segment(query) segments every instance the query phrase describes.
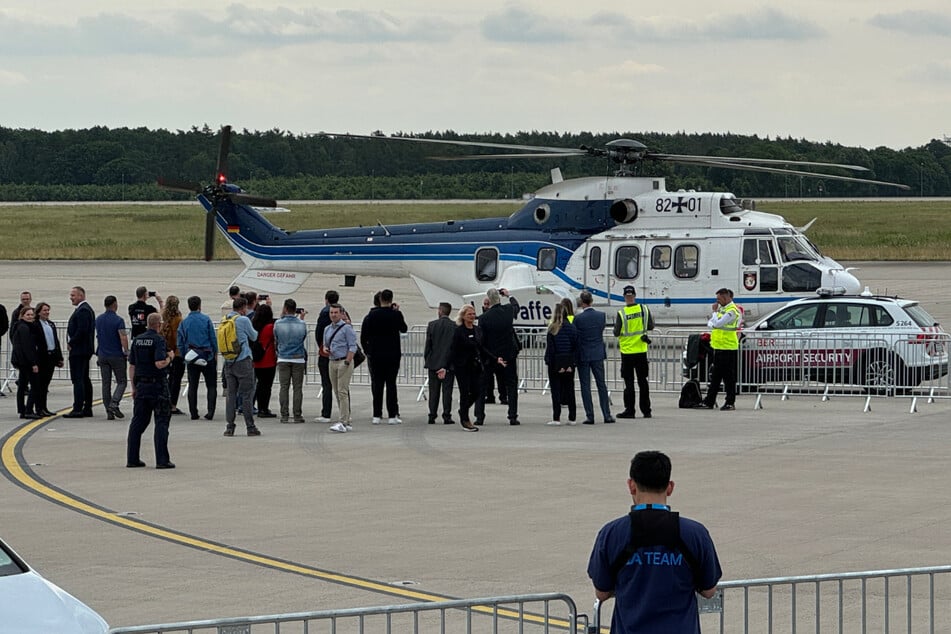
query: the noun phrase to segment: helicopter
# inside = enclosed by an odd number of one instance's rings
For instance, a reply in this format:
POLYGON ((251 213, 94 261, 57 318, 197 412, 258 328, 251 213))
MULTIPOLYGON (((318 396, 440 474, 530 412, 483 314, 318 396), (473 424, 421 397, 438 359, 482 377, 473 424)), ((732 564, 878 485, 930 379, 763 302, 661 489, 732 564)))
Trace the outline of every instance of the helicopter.
POLYGON ((551 319, 554 304, 565 298, 576 299, 583 289, 591 292, 596 308, 621 307, 624 286, 635 286, 638 302, 647 304, 659 326, 695 325, 707 322, 712 295, 720 288, 731 288, 749 320, 793 299, 814 295, 819 288, 835 288, 851 294, 861 292, 859 280, 847 269, 822 253, 803 233, 812 223, 799 230, 778 215, 756 211, 755 203, 727 193, 689 190, 667 191, 664 178, 635 175, 641 162, 657 161, 833 179, 909 189, 896 183, 809 171, 800 168, 833 168, 855 172, 868 171, 862 166, 784 160, 655 153, 638 140, 621 138, 599 147, 564 148, 399 136, 319 133, 327 137, 365 141, 428 143, 505 150, 501 153, 438 158, 450 160, 588 157, 605 158, 618 165, 613 176, 564 179, 559 169, 552 169, 552 182, 529 196, 525 205, 507 217, 425 223, 286 231, 267 221, 260 210, 277 206, 275 200, 251 195, 226 179, 232 127, 223 126, 216 175, 211 185, 159 178, 160 187, 195 194, 206 211, 205 260, 212 259, 216 227, 222 233, 247 267, 232 283, 278 294, 291 294, 314 273, 412 278, 428 305, 480 303, 488 288, 506 288, 519 302, 518 326, 543 326, 551 319))

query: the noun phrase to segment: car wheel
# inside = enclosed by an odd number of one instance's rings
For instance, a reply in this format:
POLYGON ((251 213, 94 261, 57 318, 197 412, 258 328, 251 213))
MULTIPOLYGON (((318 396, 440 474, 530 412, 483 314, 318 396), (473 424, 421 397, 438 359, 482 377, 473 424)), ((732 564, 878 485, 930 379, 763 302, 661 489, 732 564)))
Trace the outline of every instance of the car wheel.
POLYGON ((858 374, 858 383, 863 386, 866 393, 870 394, 892 396, 908 385, 908 376, 903 362, 896 355, 883 349, 874 349, 866 352, 859 361, 858 374))

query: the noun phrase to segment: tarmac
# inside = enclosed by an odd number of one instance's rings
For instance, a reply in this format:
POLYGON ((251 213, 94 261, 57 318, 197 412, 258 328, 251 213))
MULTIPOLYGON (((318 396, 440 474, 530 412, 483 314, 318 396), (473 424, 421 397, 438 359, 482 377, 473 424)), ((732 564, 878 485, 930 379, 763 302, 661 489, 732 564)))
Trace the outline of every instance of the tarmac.
MULTIPOLYGON (((368 388, 354 388, 354 432, 334 435, 325 424, 282 425, 271 419, 257 421, 263 436, 223 438, 223 399, 214 422, 172 419, 170 449, 176 470, 155 471, 148 429, 142 443, 147 469, 125 469, 125 440, 132 403, 124 402, 125 420, 109 422, 98 405, 94 419, 53 419, 23 426, 11 394, 0 403, 4 479, 0 479, 0 536, 45 576, 85 601, 114 626, 194 619, 402 603, 442 597, 458 598, 554 591, 570 594, 584 612, 594 598, 585 568, 597 529, 628 511, 627 472, 631 456, 641 449, 661 449, 674 460, 672 508, 707 525, 717 546, 725 580, 946 564, 951 547, 951 507, 945 503, 951 438, 951 401, 919 402, 914 413, 907 398, 875 398, 868 413, 861 397, 764 397, 762 410, 753 410, 753 397, 741 396, 734 412, 679 410, 675 394, 653 394, 654 417, 606 425, 549 427, 550 398, 535 391, 520 396, 521 427, 508 426, 502 405, 489 405, 486 425, 477 433, 463 433, 459 426, 426 425, 426 407, 409 387, 400 390, 402 425, 370 425, 368 388)), ((164 294, 203 295, 207 312, 215 314, 238 263, 0 263, 0 297, 11 310, 22 286, 32 290, 35 301, 53 299, 53 319, 66 318, 68 287, 83 284, 98 312, 103 294, 116 293, 124 306, 140 282, 164 294)), ((951 304, 934 282, 947 277, 944 264, 863 264, 857 275, 875 290, 897 291, 919 300, 940 322, 949 323, 951 304)), ((351 312, 360 315, 376 288, 391 286, 410 323, 424 324, 432 315, 408 280, 358 279, 356 288, 338 289, 351 312)), ((315 276, 296 296, 300 304, 318 309, 325 288, 337 287, 342 279, 315 276)), ((56 382, 50 406, 64 411, 72 400, 69 383, 56 382)), ((304 412, 310 421, 318 412, 315 386, 305 388, 304 412)))

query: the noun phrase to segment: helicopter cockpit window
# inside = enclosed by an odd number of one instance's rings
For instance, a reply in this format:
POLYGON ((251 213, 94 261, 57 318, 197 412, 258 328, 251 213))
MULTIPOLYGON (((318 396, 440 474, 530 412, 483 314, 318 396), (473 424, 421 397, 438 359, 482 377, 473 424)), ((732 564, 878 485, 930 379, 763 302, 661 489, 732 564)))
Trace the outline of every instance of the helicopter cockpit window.
POLYGON ((743 211, 743 208, 739 202, 733 196, 723 196, 720 200, 720 210, 722 214, 727 215, 743 211))
POLYGON ((699 267, 699 248, 695 245, 683 245, 676 248, 674 260, 674 273, 677 278, 692 278, 697 276, 699 267))
POLYGON ((476 252, 475 259, 475 270, 477 281, 493 281, 497 278, 498 272, 498 251, 494 248, 481 248, 476 252))
POLYGON ((652 248, 651 255, 651 269, 666 269, 670 268, 671 258, 671 246, 656 246, 652 248))
POLYGON ((588 255, 589 267, 590 270, 597 270, 601 268, 601 247, 595 246, 591 247, 588 255))
POLYGON ((541 271, 550 271, 555 269, 557 261, 556 252, 555 248, 540 248, 537 257, 537 269, 541 271))
POLYGON ((743 247, 742 261, 744 265, 762 265, 775 264, 775 259, 771 240, 767 239, 760 239, 748 238, 744 240, 743 247))
POLYGON ((808 240, 801 236, 776 237, 783 263, 788 262, 805 260, 818 261, 819 257, 817 253, 808 240))
POLYGON ((615 276, 619 279, 633 279, 637 277, 639 272, 639 251, 638 247, 630 246, 624 246, 617 249, 615 257, 615 276))

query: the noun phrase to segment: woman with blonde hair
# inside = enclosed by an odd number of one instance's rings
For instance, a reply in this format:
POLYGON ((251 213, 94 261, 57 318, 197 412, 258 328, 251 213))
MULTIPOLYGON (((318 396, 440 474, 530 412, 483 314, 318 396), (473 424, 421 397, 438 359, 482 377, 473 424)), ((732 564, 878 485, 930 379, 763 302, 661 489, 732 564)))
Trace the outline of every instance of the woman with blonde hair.
POLYGON ((167 350, 174 352, 174 357, 169 367, 169 377, 168 384, 171 408, 171 414, 183 414, 182 410, 178 409, 177 404, 181 390, 182 379, 185 371, 185 362, 177 346, 177 332, 183 318, 179 305, 179 299, 174 295, 169 295, 165 300, 162 312, 162 325, 159 333, 165 338, 167 350))
POLYGON ((561 425, 562 403, 568 406, 568 425, 574 425, 576 418, 576 403, 574 387, 574 379, 579 347, 577 331, 571 322, 567 320, 565 306, 561 302, 555 306, 554 316, 548 328, 546 340, 545 362, 548 367, 549 384, 553 413, 553 417, 547 424, 553 426, 561 425))

